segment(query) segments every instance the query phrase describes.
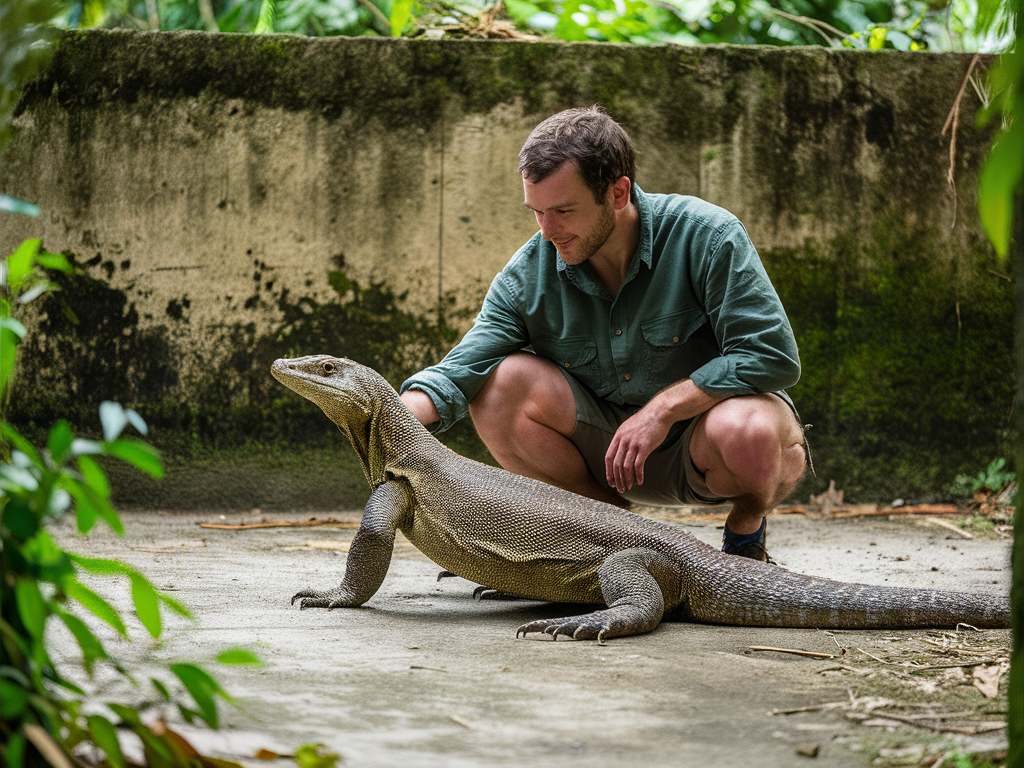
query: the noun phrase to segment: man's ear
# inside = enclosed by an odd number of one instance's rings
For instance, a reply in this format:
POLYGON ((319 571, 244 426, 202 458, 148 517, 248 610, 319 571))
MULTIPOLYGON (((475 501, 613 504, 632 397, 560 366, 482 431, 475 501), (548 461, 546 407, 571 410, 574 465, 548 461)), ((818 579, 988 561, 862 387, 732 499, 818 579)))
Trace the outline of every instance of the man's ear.
POLYGON ((622 176, 611 185, 611 189, 615 210, 621 210, 630 202, 631 183, 628 177, 622 176))

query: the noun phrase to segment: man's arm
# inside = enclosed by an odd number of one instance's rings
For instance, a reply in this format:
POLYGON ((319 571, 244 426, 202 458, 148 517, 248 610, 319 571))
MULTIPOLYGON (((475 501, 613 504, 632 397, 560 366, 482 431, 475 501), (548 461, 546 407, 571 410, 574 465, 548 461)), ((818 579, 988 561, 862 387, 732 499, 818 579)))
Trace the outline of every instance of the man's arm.
POLYGON ((431 398, 423 391, 416 389, 410 389, 401 394, 401 399, 406 406, 424 427, 431 428, 440 421, 440 416, 431 398))
POLYGON ((799 377, 799 359, 795 339, 781 303, 742 225, 737 220, 708 251, 691 262, 691 282, 712 326, 721 354, 693 372, 691 376, 663 389, 643 408, 619 427, 606 454, 607 481, 621 494, 643 480, 643 466, 648 456, 662 443, 675 422, 696 417, 732 395, 770 391, 791 386, 799 377))
POLYGON ((726 398, 714 397, 703 392, 689 379, 685 379, 662 390, 639 411, 619 426, 606 454, 606 474, 608 482, 621 494, 631 489, 634 483, 642 484, 644 480, 643 470, 647 458, 665 439, 672 425, 677 422, 698 416, 726 398))
POLYGON ((401 387, 402 400, 422 424, 438 431, 444 431, 468 412, 468 405, 498 364, 508 355, 520 349, 529 342, 524 322, 518 312, 515 301, 503 279, 503 273, 499 273, 492 283, 473 326, 456 346, 437 364, 417 373, 405 381, 401 387))

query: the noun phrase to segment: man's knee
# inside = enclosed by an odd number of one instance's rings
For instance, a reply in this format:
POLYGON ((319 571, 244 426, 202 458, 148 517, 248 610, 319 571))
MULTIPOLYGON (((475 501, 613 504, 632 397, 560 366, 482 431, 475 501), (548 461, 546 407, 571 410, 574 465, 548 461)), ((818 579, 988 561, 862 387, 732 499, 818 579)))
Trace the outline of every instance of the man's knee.
POLYGON ((742 484, 757 492, 773 495, 783 486, 790 488, 802 474, 805 458, 801 429, 791 409, 778 397, 771 395, 734 397, 715 406, 704 417, 703 430, 707 440, 714 448, 724 466, 742 484))
POLYGON ((551 426, 564 433, 569 420, 575 423, 575 406, 571 389, 559 370, 547 360, 530 353, 513 353, 501 361, 469 405, 470 414, 479 429, 482 425, 495 424, 500 428, 515 429, 515 420, 524 418, 551 426))

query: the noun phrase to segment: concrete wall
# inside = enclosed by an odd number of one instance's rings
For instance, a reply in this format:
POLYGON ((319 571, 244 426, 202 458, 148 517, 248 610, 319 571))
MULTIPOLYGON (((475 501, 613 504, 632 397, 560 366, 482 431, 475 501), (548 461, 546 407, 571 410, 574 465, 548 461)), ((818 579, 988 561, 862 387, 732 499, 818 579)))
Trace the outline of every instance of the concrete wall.
MULTIPOLYGON (((586 44, 267 37, 176 33, 87 32, 66 35, 50 68, 26 93, 3 162, 3 192, 40 204, 40 219, 4 215, 0 243, 5 254, 28 236, 42 236, 49 250, 71 250, 91 275, 122 296, 122 314, 137 311, 123 332, 163 339, 166 384, 158 391, 127 387, 127 400, 194 403, 203 373, 213 366, 243 380, 245 364, 212 363, 255 350, 268 335, 280 340, 307 309, 371 300, 359 292, 380 285, 392 311, 422 323, 403 337, 406 351, 415 347, 441 309, 452 334, 465 328, 491 278, 535 229, 515 170, 518 149, 535 123, 561 108, 600 102, 630 131, 639 151, 638 183, 647 191, 696 194, 732 210, 744 221, 793 317, 805 362, 806 409, 850 455, 864 456, 863 436, 850 436, 867 420, 884 425, 891 403, 872 400, 871 391, 893 388, 899 365, 871 380, 867 343, 923 372, 907 393, 910 402, 935 382, 917 358, 972 338, 995 337, 972 355, 997 367, 1009 353, 1012 302, 978 226, 973 188, 991 133, 974 127, 979 100, 970 86, 963 92, 955 157, 956 195, 947 184, 950 136, 940 133, 969 65, 968 55, 716 46, 693 48, 586 44), (933 339, 889 343, 900 294, 933 339), (919 314, 920 304, 942 303, 942 315, 919 314)), ((929 436, 925 455, 935 457, 959 418, 984 424, 988 409, 1010 408, 999 386, 929 436)), ((998 453, 1002 413, 994 411, 960 464, 998 453)), ((37 384, 61 370, 43 343, 34 355, 37 384)), ((292 335, 296 353, 348 351, 317 348, 318 335, 292 335)), ((256 402, 252 383, 234 387, 223 402, 256 402)), ((971 400, 969 376, 959 376, 949 401, 971 400)), ((953 461, 921 481, 922 487, 951 471, 953 461)), ((428 344, 429 355, 450 339, 443 333, 428 344)))

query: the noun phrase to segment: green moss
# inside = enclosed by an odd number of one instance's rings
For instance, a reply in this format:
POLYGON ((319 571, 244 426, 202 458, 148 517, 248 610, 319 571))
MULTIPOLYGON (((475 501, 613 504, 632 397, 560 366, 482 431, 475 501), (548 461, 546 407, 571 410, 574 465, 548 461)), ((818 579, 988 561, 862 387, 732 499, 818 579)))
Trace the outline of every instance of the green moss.
POLYGON ((815 425, 808 433, 818 472, 818 482, 807 479, 799 494, 822 490, 832 478, 850 501, 890 501, 896 497, 933 498, 942 495, 959 472, 974 471, 1007 451, 1013 387, 1011 365, 1014 314, 1011 283, 993 273, 997 266, 987 247, 980 244, 970 258, 945 263, 933 255, 941 249, 925 232, 887 231, 880 225, 871 246, 858 246, 845 237, 823 246, 811 242, 801 249, 775 249, 761 254, 790 316, 801 352, 803 376, 791 392, 805 422, 815 425))

